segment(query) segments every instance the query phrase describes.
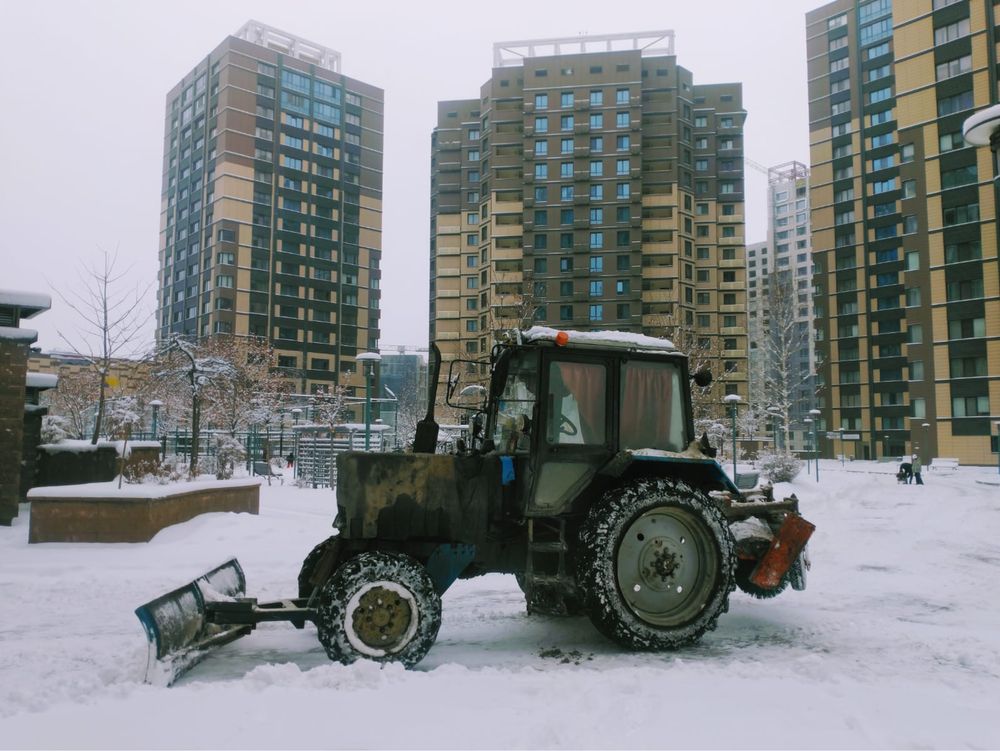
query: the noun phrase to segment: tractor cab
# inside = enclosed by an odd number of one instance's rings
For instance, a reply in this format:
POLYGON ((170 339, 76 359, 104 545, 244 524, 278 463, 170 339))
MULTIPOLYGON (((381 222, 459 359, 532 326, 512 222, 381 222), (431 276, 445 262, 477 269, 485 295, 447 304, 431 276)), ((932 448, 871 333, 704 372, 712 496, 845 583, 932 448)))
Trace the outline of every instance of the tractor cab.
MULTIPOLYGON (((602 472, 620 472, 626 459, 611 461, 638 452, 664 458, 683 454, 694 439, 686 358, 666 340, 617 332, 571 332, 535 327, 493 350, 489 397, 476 416, 472 452, 510 457, 521 512, 529 516, 555 516, 572 510, 573 504, 602 472)), ((455 362, 448 377, 453 391, 459 390, 461 365, 455 362)), ((699 457, 706 466, 716 466, 706 457, 699 457)))

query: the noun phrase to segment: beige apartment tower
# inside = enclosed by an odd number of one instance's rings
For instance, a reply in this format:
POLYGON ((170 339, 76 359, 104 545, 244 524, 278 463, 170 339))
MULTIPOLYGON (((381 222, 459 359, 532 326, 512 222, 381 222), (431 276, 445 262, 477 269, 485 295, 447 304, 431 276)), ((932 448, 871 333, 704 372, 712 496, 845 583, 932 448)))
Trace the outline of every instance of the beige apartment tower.
POLYGON ((379 326, 382 199, 383 91, 340 74, 340 53, 251 20, 212 51, 167 94, 164 144, 157 335, 162 343, 177 334, 198 338, 221 334, 266 338, 277 350, 277 363, 304 394, 337 380, 345 384, 363 384, 354 359, 357 353, 378 348, 379 326))
POLYGON ((693 74, 678 64, 673 52, 673 31, 495 44, 493 73, 474 99, 440 102, 432 142, 430 335, 448 359, 487 360, 496 330, 535 323, 561 328, 592 330, 613 329, 694 340, 714 355, 720 403, 723 393, 746 394, 746 289, 744 235, 743 124, 741 84, 695 84, 693 74))
POLYGON ((821 442, 826 455, 842 450, 861 459, 919 453, 925 461, 937 456, 958 458, 964 464, 996 464, 995 422, 1000 418, 1000 280, 998 276, 997 189, 990 151, 963 142, 962 123, 975 111, 998 101, 998 6, 991 0, 838 0, 807 14, 811 160, 812 237, 816 269, 815 302, 823 418, 828 435, 841 430, 857 439, 821 442))

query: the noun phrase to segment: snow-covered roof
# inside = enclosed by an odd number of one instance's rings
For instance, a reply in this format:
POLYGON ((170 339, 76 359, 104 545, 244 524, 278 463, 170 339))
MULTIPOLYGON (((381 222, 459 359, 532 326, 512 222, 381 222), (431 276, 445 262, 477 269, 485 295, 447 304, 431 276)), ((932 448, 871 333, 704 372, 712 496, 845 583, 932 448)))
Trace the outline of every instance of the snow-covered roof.
POLYGON ((0 339, 4 339, 29 343, 34 343, 38 336, 37 331, 30 329, 2 326, 0 326, 0 339))
POLYGON ((28 499, 59 499, 96 499, 141 500, 156 499, 178 494, 217 488, 251 487, 259 484, 263 481, 257 477, 232 480, 203 480, 162 484, 125 484, 119 489, 117 481, 60 486, 49 486, 35 487, 28 491, 28 499))
POLYGON ((20 309, 20 317, 29 318, 51 308, 51 297, 46 294, 25 292, 4 289, 0 289, 0 306, 11 307, 16 307, 20 309))
POLYGON ((626 349, 631 351, 664 352, 676 353, 677 349, 671 341, 630 332, 612 331, 582 331, 560 330, 539 326, 535 326, 521 333, 523 341, 550 341, 558 344, 608 347, 626 349), (566 341, 562 341, 560 335, 565 335, 566 341))
POLYGON ((28 388, 47 389, 55 388, 58 384, 58 375, 54 374, 29 372, 26 376, 26 384, 28 388))

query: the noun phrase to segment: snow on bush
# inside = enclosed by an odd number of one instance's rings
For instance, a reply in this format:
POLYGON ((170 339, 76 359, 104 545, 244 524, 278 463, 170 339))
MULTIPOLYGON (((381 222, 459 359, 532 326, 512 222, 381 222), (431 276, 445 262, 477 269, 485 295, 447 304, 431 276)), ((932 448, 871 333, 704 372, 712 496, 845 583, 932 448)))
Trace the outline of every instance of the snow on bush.
POLYGON ((236 462, 244 461, 246 455, 246 450, 242 443, 234 436, 227 434, 216 434, 215 440, 216 477, 220 480, 231 479, 236 462))
POLYGON ((72 427, 71 423, 67 418, 57 415, 47 415, 42 418, 41 434, 41 444, 49 444, 58 443, 70 437, 72 433, 72 427))
POLYGON ((771 482, 789 482, 797 475, 803 466, 803 462, 796 457, 790 454, 760 453, 757 460, 757 467, 766 474, 771 482))

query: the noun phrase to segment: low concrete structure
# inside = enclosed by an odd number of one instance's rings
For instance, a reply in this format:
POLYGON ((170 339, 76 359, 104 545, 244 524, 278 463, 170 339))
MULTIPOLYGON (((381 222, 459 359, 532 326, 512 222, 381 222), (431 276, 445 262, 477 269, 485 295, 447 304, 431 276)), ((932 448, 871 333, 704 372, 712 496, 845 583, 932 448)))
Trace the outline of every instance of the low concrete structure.
POLYGON ((124 485, 120 490, 115 483, 93 483, 82 485, 35 488, 28 493, 30 504, 29 543, 54 542, 147 542, 165 527, 186 521, 204 513, 229 512, 258 514, 260 481, 255 479, 179 483, 164 485, 124 485))
POLYGON ((51 299, 48 295, 0 289, 0 455, 3 459, 0 463, 0 525, 9 526, 17 515, 22 488, 28 484, 22 481, 22 455, 25 449, 25 423, 29 422, 29 435, 39 430, 42 413, 26 403, 27 392, 49 387, 43 384, 29 383, 27 364, 30 346, 37 340, 37 331, 20 328, 20 320, 31 318, 51 308, 51 299))

